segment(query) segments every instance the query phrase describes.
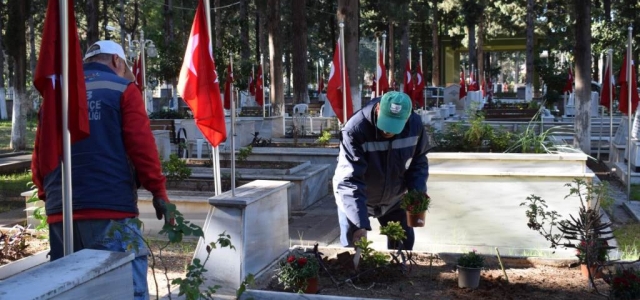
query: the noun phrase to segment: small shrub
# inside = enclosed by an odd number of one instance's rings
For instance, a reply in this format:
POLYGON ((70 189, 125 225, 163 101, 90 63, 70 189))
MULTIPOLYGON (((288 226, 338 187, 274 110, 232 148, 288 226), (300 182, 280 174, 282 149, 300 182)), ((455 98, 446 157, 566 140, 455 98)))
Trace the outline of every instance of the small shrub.
POLYGON ((421 192, 416 190, 411 190, 406 193, 402 198, 401 203, 401 208, 405 209, 408 212, 414 214, 423 212, 428 210, 430 203, 430 198, 425 192, 421 192))
POLYGON ((238 162, 246 161, 248 157, 252 152, 252 146, 250 145, 246 147, 244 147, 238 150, 238 153, 236 157, 238 162))
POLYGON ((182 180, 186 179, 190 177, 192 172, 190 168, 186 166, 186 161, 182 160, 176 154, 171 154, 169 161, 162 161, 162 169, 163 173, 167 179, 172 180, 182 180))
POLYGON ((328 130, 323 130, 321 134, 316 140, 315 142, 319 145, 324 147, 324 146, 328 145, 329 142, 332 136, 330 131, 328 130))
POLYGON ((457 262, 458 266, 469 268, 482 268, 484 265, 484 257, 477 254, 475 250, 474 250, 467 253, 461 255, 457 262))
POLYGON ((295 251, 288 255, 279 262, 280 267, 276 276, 277 276, 279 283, 283 284, 286 289, 291 289, 301 294, 307 287, 307 279, 317 277, 320 266, 318 261, 314 254, 302 253, 295 251))

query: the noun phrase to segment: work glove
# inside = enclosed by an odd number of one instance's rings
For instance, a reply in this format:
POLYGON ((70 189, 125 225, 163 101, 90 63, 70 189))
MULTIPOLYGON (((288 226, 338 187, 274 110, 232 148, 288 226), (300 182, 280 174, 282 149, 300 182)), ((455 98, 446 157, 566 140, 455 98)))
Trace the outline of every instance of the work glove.
POLYGON ((165 223, 170 223, 171 225, 175 225, 175 220, 173 216, 169 216, 167 212, 167 207, 166 203, 167 201, 163 199, 158 197, 154 197, 152 201, 153 205, 154 208, 156 212, 156 216, 158 220, 162 220, 164 217, 165 223))

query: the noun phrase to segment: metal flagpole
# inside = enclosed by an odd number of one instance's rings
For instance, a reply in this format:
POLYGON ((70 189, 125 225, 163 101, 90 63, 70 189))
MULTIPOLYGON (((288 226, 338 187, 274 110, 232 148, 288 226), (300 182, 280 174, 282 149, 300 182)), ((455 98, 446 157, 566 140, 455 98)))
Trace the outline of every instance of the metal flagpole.
POLYGON ((315 62, 316 68, 316 90, 320 89, 319 88, 319 62, 317 61, 315 62))
MULTIPOLYGON (((235 198, 235 130, 236 112, 235 101, 233 91, 233 80, 230 84, 230 92, 231 120, 231 148, 230 152, 231 156, 231 179, 230 177, 232 194, 235 198)), ((233 74, 233 58, 230 52, 229 54, 230 60, 231 74, 233 74)))
POLYGON ((381 71, 380 62, 379 63, 380 50, 379 39, 380 38, 376 37, 376 59, 375 57, 376 63, 376 69, 374 77, 376 81, 376 89, 375 96, 378 97, 379 97, 379 80, 381 76, 379 78, 378 76, 378 72, 381 71))
MULTIPOLYGON (((387 38, 386 32, 383 32, 382 37, 382 54, 383 58, 382 63, 384 66, 386 59, 386 36, 387 38)), ((390 82, 389 84, 388 80, 392 77, 391 76, 387 76, 387 86, 389 87, 390 82)), ((382 77, 382 74, 381 75, 382 77)))
POLYGON ((259 75, 261 78, 262 87, 261 89, 262 97, 263 105, 262 103, 263 111, 263 120, 266 116, 266 105, 264 89, 264 75, 263 77, 264 71, 264 56, 262 53, 260 56, 260 66, 261 74, 259 75))
MULTIPOLYGON (((219 146, 215 146, 211 145, 213 158, 212 159, 213 172, 214 182, 215 195, 220 195, 221 193, 220 165, 220 159, 219 146)), ((209 43, 210 43, 209 47, 211 47, 212 40, 211 39, 211 27, 210 4, 210 0, 203 0, 205 6, 205 10, 207 26, 207 33, 209 37, 209 43)))
POLYGON ((69 102, 68 104, 69 90, 68 82, 69 74, 69 65, 68 6, 68 1, 59 1, 60 26, 62 61, 62 72, 60 80, 62 96, 62 126, 63 150, 62 171, 63 221, 63 241, 64 257, 73 253, 73 221, 72 198, 72 173, 70 134, 68 127, 69 111, 69 102))
POLYGON ((609 157, 608 161, 612 163, 611 157, 613 149, 613 127, 612 123, 613 123, 612 119, 613 103, 613 94, 612 96, 613 90, 613 83, 612 78, 613 80, 612 67, 612 61, 613 49, 609 49, 608 54, 607 63, 610 69, 609 70, 609 77, 610 75, 609 82, 610 82, 609 87, 609 107, 610 125, 609 148, 609 157))
POLYGON ((345 62, 344 45, 344 22, 339 22, 340 32, 340 55, 341 73, 343 101, 343 125, 346 124, 347 118, 347 97, 346 80, 345 76, 346 72, 345 62))
POLYGON ((631 182, 630 184, 631 172, 631 135, 632 125, 631 120, 632 110, 631 71, 632 63, 631 65, 632 56, 631 50, 632 44, 632 26, 628 26, 628 39, 627 52, 626 71, 627 69, 626 79, 628 90, 627 96, 628 98, 628 126, 627 155, 628 153, 627 162, 627 199, 629 202, 631 197, 630 192, 631 182))
MULTIPOLYGON (((598 107, 598 111, 600 122, 600 127, 598 140, 597 159, 600 163, 601 160, 600 155, 602 143, 602 134, 603 120, 604 114, 600 112, 600 104, 598 107)), ((606 63, 602 69, 603 70, 603 74, 600 79, 601 86, 601 88, 604 82, 604 78, 606 75, 606 63)), ((599 98, 602 99, 603 95, 602 96, 602 92, 600 92, 599 98)), ((602 100, 600 100, 600 103, 602 103, 602 100)))
MULTIPOLYGON (((424 100, 424 104, 423 109, 426 110, 427 108, 426 91, 427 90, 423 88, 423 92, 422 90, 424 100)), ((422 50, 420 50, 419 53, 419 65, 422 72, 422 62, 423 64, 422 57, 422 50)), ((424 74, 423 72, 422 79, 424 82, 424 74)), ((436 91, 438 90, 436 87, 436 91)), ((425 85, 426 87, 426 84, 425 85)))

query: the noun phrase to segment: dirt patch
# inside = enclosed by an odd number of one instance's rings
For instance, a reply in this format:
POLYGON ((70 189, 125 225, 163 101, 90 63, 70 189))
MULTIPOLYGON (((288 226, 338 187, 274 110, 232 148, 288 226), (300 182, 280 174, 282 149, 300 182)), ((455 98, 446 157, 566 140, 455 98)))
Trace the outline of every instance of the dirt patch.
POLYGON ((45 236, 42 236, 42 233, 37 233, 32 230, 27 230, 21 233, 21 226, 15 226, 11 228, 4 228, 0 229, 0 266, 4 265, 23 258, 36 254, 41 251, 49 249, 49 243, 45 236))

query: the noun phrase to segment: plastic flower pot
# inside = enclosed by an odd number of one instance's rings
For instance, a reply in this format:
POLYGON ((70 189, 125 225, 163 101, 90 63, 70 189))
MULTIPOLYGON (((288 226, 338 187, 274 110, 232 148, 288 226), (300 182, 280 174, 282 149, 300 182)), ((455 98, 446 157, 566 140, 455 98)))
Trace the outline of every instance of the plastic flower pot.
MULTIPOLYGON (((304 289, 304 293, 307 294, 316 294, 318 291, 318 278, 317 276, 315 277, 307 278, 306 281, 306 288, 304 289)), ((300 287, 302 287, 302 284, 300 284, 300 287)))
POLYGON ((458 287, 462 288, 476 289, 479 285, 481 268, 470 268, 464 267, 457 265, 458 277, 458 287))
POLYGON ((424 227, 425 223, 425 219, 426 211, 424 211, 416 214, 407 212, 407 225, 410 227, 424 227))

